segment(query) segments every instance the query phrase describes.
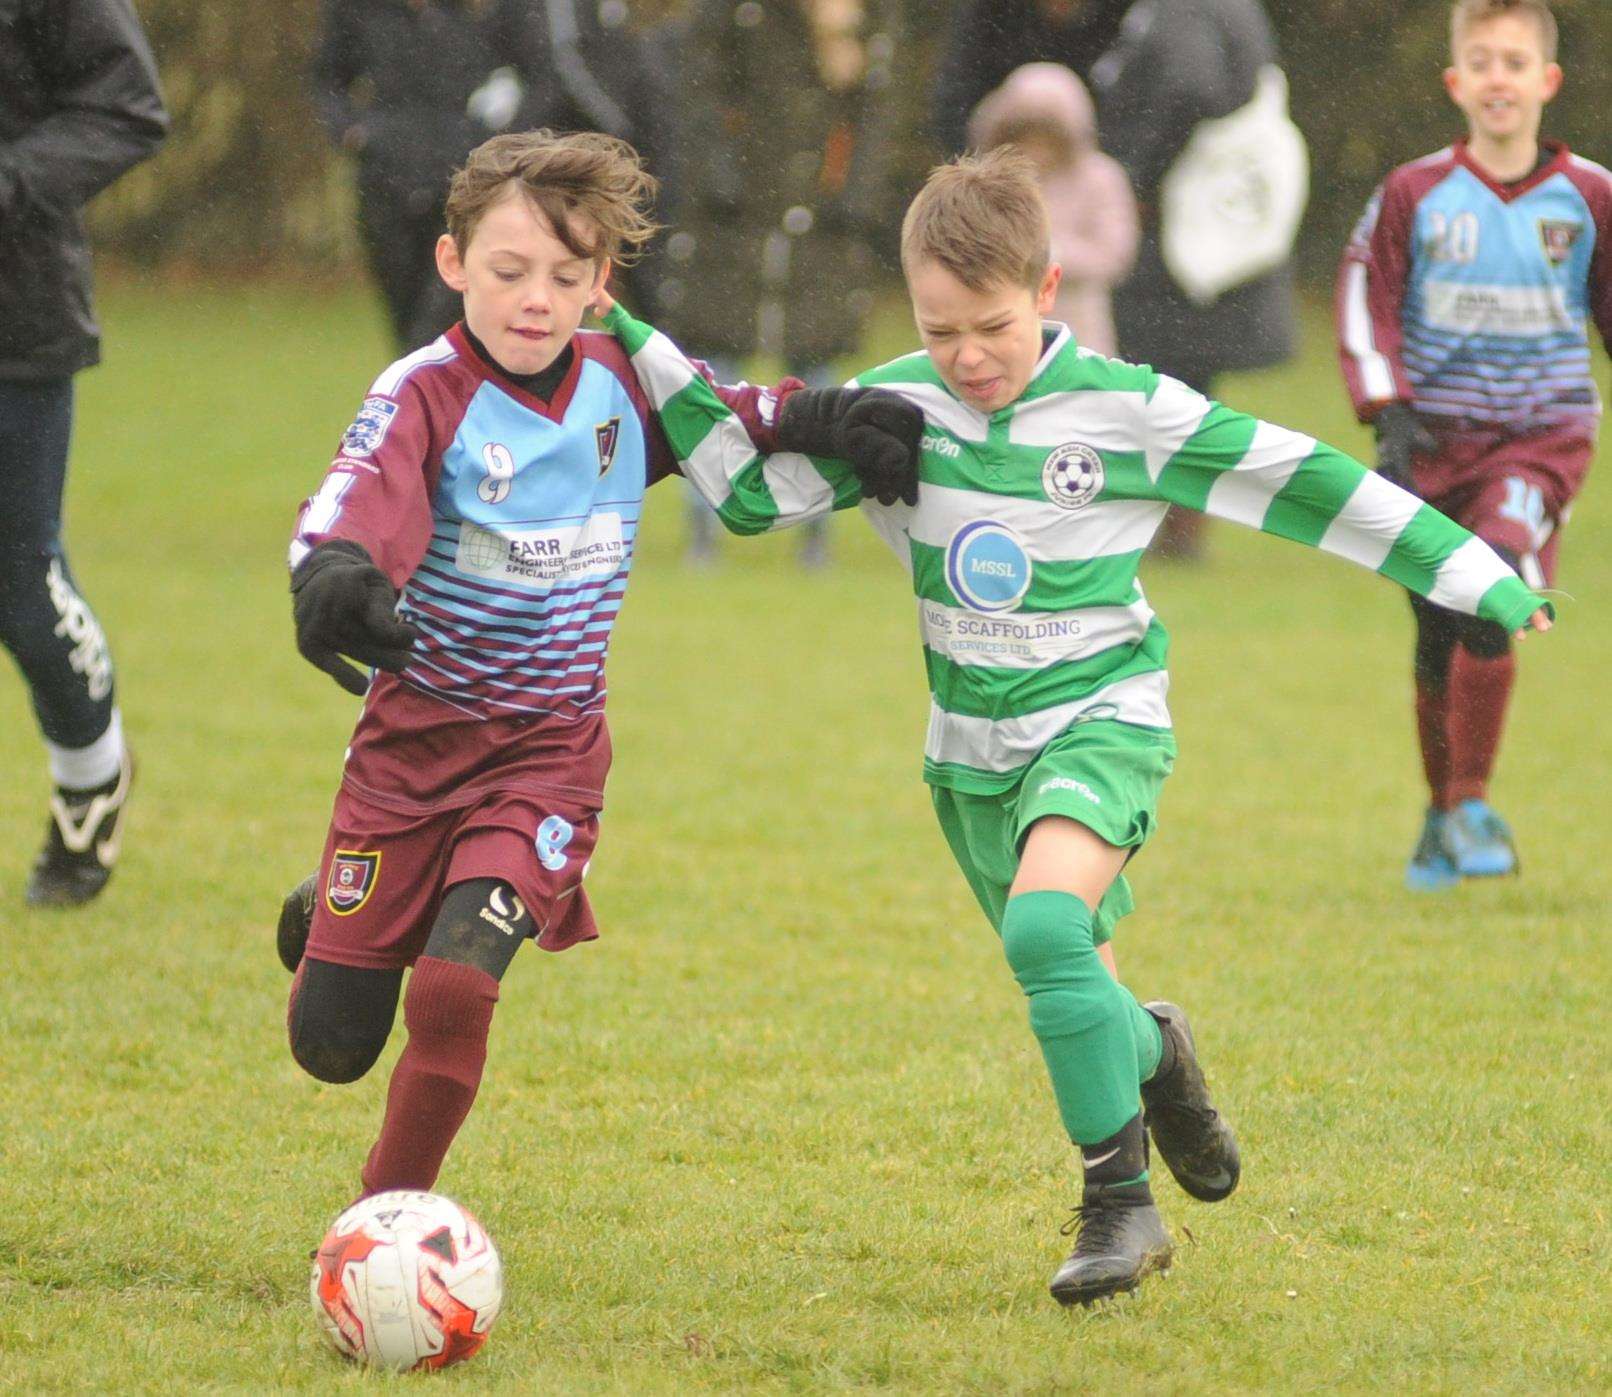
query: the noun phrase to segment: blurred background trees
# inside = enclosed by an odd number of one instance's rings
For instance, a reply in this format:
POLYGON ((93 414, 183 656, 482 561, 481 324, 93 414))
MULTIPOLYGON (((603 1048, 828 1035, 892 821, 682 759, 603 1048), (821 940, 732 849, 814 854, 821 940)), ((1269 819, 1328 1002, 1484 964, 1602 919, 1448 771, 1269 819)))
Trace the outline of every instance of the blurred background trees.
MULTIPOLYGON (((96 205, 94 221, 101 247, 127 261, 236 274, 309 265, 339 271, 358 266, 348 172, 313 121, 305 75, 318 24, 319 0, 279 0, 273 5, 226 7, 209 0, 134 0, 159 58, 175 123, 161 156, 135 170, 96 205)), ((1296 119, 1310 140, 1315 185, 1301 248, 1306 272, 1317 285, 1329 279, 1340 247, 1376 180, 1394 164, 1434 149, 1460 133, 1459 117, 1441 92, 1448 7, 1444 0, 1266 0, 1281 36, 1296 119)), ((1547 116, 1546 128, 1592 159, 1612 160, 1604 97, 1612 51, 1612 6, 1604 0, 1557 0, 1567 85, 1547 116)), ((930 85, 949 0, 902 0, 909 20, 895 69, 904 94, 894 202, 898 205, 934 157, 925 129, 930 85)), ((647 23, 677 14, 677 0, 640 0, 631 8, 635 22, 647 23)))

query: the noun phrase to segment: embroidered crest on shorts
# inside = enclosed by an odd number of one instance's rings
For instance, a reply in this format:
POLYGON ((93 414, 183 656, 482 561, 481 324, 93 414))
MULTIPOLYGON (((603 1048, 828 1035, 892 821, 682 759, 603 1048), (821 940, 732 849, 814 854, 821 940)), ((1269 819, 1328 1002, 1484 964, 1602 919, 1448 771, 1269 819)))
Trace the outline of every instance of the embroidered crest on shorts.
POLYGON ((1096 449, 1083 443, 1067 443, 1056 448, 1047 456, 1043 469, 1043 486, 1048 499, 1061 508, 1074 511, 1088 504, 1102 491, 1105 478, 1104 462, 1096 449))
POLYGON ((596 424, 595 431, 599 462, 599 472, 601 476, 607 472, 613 463, 619 439, 621 420, 620 416, 613 416, 606 423, 596 424))
POLYGON ((344 434, 341 445, 342 455, 355 458, 369 457, 380 446, 398 410, 398 404, 384 397, 373 395, 365 398, 353 422, 344 434))
POLYGON ((364 852, 337 849, 333 854, 326 889, 327 906, 334 915, 345 916, 357 912, 367 901, 377 881, 381 855, 380 851, 364 852))
POLYGON ((1568 260, 1577 241, 1583 230, 1583 225, 1576 220, 1540 219, 1538 225, 1541 244, 1549 261, 1554 265, 1562 265, 1568 260))

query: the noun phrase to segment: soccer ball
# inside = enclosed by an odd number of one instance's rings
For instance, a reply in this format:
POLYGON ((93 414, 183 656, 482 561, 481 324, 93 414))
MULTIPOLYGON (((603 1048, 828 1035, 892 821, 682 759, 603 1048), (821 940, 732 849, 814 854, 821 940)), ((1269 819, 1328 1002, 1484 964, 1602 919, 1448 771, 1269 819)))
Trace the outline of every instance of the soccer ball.
POLYGON ((313 1307, 328 1341, 344 1356, 365 1364, 398 1370, 441 1368, 468 1358, 480 1351, 503 1303, 502 1265, 492 1241, 474 1217, 447 1198, 426 1192, 392 1191, 366 1197, 343 1212, 331 1226, 314 1256, 310 1288, 313 1307))

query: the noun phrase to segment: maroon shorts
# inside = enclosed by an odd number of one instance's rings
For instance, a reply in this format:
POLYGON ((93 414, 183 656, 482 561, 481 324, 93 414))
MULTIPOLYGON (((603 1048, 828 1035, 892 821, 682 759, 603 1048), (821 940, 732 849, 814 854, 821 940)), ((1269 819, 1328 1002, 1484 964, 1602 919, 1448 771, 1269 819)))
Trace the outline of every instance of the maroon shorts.
POLYGON ((510 883, 530 913, 538 946, 554 952, 599 935, 582 883, 598 837, 598 811, 562 797, 551 799, 531 794, 492 794, 464 809, 421 815, 401 814, 368 803, 345 787, 339 791, 320 867, 319 892, 306 954, 320 960, 364 968, 402 968, 421 955, 445 890, 456 882, 492 877, 510 883))
POLYGON ((1519 435, 1488 433, 1450 433, 1442 436, 1437 453, 1414 461, 1414 478, 1417 490, 1425 500, 1492 546, 1517 558, 1522 578, 1535 588, 1552 584, 1561 530, 1590 464, 1595 444, 1581 426, 1519 435))

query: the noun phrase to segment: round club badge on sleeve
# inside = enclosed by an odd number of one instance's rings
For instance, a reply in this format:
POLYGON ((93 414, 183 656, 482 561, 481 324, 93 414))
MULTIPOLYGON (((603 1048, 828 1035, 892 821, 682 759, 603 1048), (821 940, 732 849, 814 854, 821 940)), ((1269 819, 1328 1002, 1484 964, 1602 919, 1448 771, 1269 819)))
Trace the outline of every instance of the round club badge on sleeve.
POLYGON ((1105 478, 1103 461, 1097 449, 1082 443, 1067 443, 1057 447, 1047 456, 1043 469, 1043 485, 1045 493, 1052 503, 1065 510, 1076 510, 1090 503, 1102 490, 1105 478))

